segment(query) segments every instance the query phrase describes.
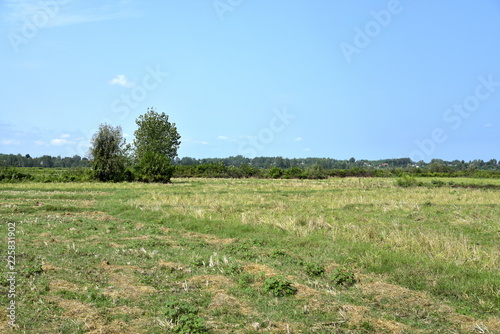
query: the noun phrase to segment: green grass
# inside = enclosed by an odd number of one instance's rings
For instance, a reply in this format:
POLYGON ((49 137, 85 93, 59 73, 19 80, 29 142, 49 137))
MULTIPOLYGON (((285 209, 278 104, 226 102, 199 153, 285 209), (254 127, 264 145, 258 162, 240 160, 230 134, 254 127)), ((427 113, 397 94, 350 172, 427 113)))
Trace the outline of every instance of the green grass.
MULTIPOLYGON (((499 218, 500 180, 466 179, 439 179, 443 184, 420 178, 424 185, 400 187, 391 179, 344 178, 323 180, 177 179, 168 185, 129 183, 30 183, 2 184, 0 190, 0 216, 5 241, 8 221, 16 221, 17 318, 18 332, 59 333, 113 332, 130 333, 206 332, 219 333, 467 333, 500 331, 499 218)), ((7 306, 8 283, 0 283, 0 305, 7 306)), ((7 324, 6 310, 2 307, 0 319, 7 324)))

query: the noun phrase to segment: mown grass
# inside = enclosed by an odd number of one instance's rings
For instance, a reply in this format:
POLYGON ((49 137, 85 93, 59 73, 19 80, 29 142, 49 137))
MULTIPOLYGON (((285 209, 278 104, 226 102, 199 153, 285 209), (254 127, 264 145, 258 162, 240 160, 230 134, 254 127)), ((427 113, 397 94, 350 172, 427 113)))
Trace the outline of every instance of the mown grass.
MULTIPOLYGON (((140 332, 157 333, 174 332, 255 333, 492 333, 500 330, 499 220, 500 180, 452 179, 469 187, 453 187, 448 179, 440 179, 445 184, 412 187, 398 187, 392 179, 343 178, 322 180, 176 179, 169 185, 129 183, 108 184, 92 183, 30 183, 4 184, 0 189, 0 215, 3 227, 7 221, 17 221, 18 331, 44 333, 129 333, 140 332), (339 273, 354 279, 352 284, 338 284, 339 273), (296 293, 281 293, 278 289, 286 289, 289 282, 296 293), (494 187, 473 187, 474 183, 494 187)), ((7 306, 6 283, 2 280, 0 303, 7 306)), ((2 324, 7 322, 6 313, 1 313, 2 324)))

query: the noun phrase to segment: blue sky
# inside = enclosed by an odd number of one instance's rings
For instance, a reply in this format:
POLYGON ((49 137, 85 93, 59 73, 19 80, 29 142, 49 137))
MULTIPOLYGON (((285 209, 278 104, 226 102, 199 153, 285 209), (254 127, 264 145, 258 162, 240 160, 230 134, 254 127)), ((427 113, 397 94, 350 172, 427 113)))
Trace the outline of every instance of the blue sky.
POLYGON ((448 160, 500 159, 500 0, 458 1, 403 0, 377 1, 315 0, 191 0, 187 1, 91 0, 49 0, 45 1, 3 0, 0 6, 0 153, 73 156, 86 154, 91 137, 101 123, 120 125, 129 142, 133 139, 136 118, 152 106, 169 115, 181 135, 180 157, 274 156, 373 159, 409 157, 416 161, 437 158, 448 160))

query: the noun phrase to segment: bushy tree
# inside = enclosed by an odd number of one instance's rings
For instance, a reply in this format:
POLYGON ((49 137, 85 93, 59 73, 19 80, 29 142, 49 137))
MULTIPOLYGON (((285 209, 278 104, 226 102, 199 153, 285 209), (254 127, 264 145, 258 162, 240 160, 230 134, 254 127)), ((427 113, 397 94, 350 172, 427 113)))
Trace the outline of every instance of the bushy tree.
POLYGON ((169 123, 169 117, 164 113, 158 113, 152 108, 148 108, 146 114, 139 116, 136 122, 138 129, 134 132, 135 138, 134 143, 136 156, 139 160, 148 153, 153 152, 165 155, 172 160, 177 156, 177 151, 180 144, 180 136, 177 131, 175 123, 169 123))
POLYGON ((104 181, 119 181, 123 179, 123 173, 125 169, 125 159, 123 153, 123 147, 125 143, 120 126, 114 127, 107 124, 100 124, 98 131, 92 136, 90 151, 89 153, 92 160, 93 159, 91 166, 93 175, 97 180, 104 181))
POLYGON ((146 182, 155 182, 168 183, 173 175, 174 168, 169 159, 166 155, 154 152, 146 152, 142 157, 136 167, 137 177, 139 181, 146 182))
POLYGON ((150 182, 169 182, 173 172, 173 167, 171 162, 177 155, 177 151, 180 144, 180 136, 174 123, 170 123, 168 116, 164 113, 158 113, 152 108, 148 108, 146 114, 139 116, 136 122, 138 129, 134 132, 135 138, 134 142, 135 152, 135 156, 137 160, 137 170, 139 180, 150 182))

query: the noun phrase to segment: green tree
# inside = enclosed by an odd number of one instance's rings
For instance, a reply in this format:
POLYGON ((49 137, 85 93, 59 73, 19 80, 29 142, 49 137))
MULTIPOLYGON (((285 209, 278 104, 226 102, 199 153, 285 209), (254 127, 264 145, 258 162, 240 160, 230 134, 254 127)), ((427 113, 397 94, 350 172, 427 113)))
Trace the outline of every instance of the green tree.
POLYGON ((125 159, 123 155, 123 148, 125 141, 122 134, 122 130, 120 126, 114 127, 107 124, 101 124, 98 130, 92 138, 89 154, 92 160, 92 173, 95 178, 101 181, 120 181, 123 179, 123 175, 125 168, 125 159))
POLYGON ((173 160, 177 155, 177 151, 180 144, 180 136, 177 131, 175 123, 170 123, 168 116, 164 113, 158 113, 152 108, 148 108, 146 114, 139 116, 136 122, 138 129, 134 132, 135 138, 134 142, 136 158, 140 160, 145 155, 152 152, 167 156, 169 159, 173 160))
POLYGON ((138 162, 137 167, 138 176, 139 180, 147 182, 169 182, 174 170, 171 162, 177 155, 177 151, 180 144, 180 136, 174 123, 170 123, 168 116, 164 113, 158 113, 152 108, 148 108, 147 113, 138 117, 136 121, 138 128, 134 133, 135 137, 134 141, 135 151, 135 156, 138 162))

